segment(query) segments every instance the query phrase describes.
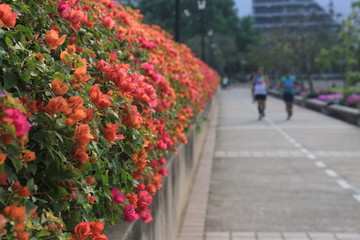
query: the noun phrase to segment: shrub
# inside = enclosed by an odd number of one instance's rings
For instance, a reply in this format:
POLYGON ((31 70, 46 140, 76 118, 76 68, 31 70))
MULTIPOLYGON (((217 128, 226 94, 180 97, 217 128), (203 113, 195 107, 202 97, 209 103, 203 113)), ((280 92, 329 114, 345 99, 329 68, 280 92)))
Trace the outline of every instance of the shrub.
POLYGON ((118 220, 133 221, 140 219, 145 222, 150 222, 152 218, 149 208, 153 196, 162 185, 162 178, 167 176, 164 157, 171 151, 177 152, 177 144, 187 142, 186 133, 197 120, 197 115, 204 108, 204 104, 213 94, 219 81, 217 74, 199 59, 184 45, 175 43, 170 35, 158 27, 145 25, 141 21, 142 15, 136 10, 127 9, 109 0, 66 0, 56 1, 34 0, 18 1, 6 0, 0 7, 0 59, 2 67, 0 71, 1 92, 0 131, 0 237, 10 239, 44 238, 49 239, 106 239, 102 232, 105 225, 114 224, 118 220))

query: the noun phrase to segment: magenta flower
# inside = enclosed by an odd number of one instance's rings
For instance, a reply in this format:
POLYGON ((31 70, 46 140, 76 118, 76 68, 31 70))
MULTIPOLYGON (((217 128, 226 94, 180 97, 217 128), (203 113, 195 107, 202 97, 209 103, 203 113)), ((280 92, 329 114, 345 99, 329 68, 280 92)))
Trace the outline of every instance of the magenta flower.
POLYGON ((7 115, 1 119, 7 118, 6 119, 6 122, 10 124, 14 125, 16 132, 16 136, 21 136, 27 134, 31 126, 30 122, 29 124, 26 117, 20 110, 16 109, 8 109, 4 111, 7 115))
POLYGON ((111 195, 111 200, 116 203, 119 204, 123 203, 125 200, 125 196, 122 194, 121 193, 119 190, 120 189, 114 188, 112 190, 111 188, 112 197, 111 195))
POLYGON ((132 222, 140 218, 139 214, 136 213, 132 204, 127 204, 123 209, 123 213, 125 220, 126 221, 128 222, 132 222))

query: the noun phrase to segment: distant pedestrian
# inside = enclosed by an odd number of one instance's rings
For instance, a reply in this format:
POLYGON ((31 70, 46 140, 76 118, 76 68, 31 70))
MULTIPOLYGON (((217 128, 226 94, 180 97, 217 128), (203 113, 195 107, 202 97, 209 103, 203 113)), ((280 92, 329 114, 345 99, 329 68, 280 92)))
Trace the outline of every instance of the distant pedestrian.
POLYGON ((252 82, 252 90, 254 95, 255 101, 257 101, 258 108, 259 114, 259 120, 260 120, 265 116, 265 112, 267 93, 267 88, 270 84, 268 77, 265 75, 262 68, 259 68, 257 72, 254 76, 252 82))
POLYGON ((229 78, 226 76, 225 75, 222 79, 222 88, 225 89, 229 84, 229 78))
POLYGON ((290 71, 287 71, 283 77, 282 76, 281 84, 283 96, 283 99, 285 103, 287 115, 287 121, 288 119, 289 121, 293 114, 293 106, 295 91, 295 87, 296 83, 295 78, 293 75, 291 75, 290 71))

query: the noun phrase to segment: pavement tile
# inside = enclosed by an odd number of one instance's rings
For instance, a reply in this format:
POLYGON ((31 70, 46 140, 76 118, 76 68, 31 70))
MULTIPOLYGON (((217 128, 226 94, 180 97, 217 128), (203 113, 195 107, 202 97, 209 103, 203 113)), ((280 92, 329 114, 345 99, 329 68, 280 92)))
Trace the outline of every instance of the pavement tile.
POLYGON ((338 239, 343 240, 360 240, 360 234, 358 233, 337 233, 335 234, 338 239))
POLYGON ((240 238, 255 238, 256 236, 255 237, 255 232, 232 232, 231 234, 233 239, 235 237, 240 238))

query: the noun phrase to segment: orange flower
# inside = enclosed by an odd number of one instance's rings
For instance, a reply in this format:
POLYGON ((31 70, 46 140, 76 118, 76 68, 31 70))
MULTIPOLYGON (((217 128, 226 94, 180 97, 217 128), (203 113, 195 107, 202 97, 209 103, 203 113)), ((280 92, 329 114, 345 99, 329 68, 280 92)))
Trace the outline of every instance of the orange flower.
POLYGON ((12 218, 17 222, 23 222, 25 218, 26 207, 24 206, 18 207, 16 206, 20 203, 19 202, 15 202, 15 203, 9 206, 5 207, 5 208, 3 211, 4 215, 12 218))
POLYGON ((91 140, 95 138, 91 135, 89 126, 86 124, 80 124, 80 125, 76 127, 75 139, 77 143, 78 143, 80 147, 83 147, 87 145, 90 141, 91 140))
POLYGON ((29 216, 29 217, 33 219, 37 217, 38 215, 37 211, 35 210, 37 209, 32 209, 31 211, 30 209, 29 216))
POLYGON ((45 38, 46 43, 50 44, 50 49, 55 50, 58 46, 63 44, 65 40, 66 36, 67 35, 63 35, 60 39, 58 32, 54 30, 50 30, 46 33, 45 38))
POLYGON ((86 75, 87 71, 87 63, 86 59, 82 58, 77 61, 82 64, 81 66, 77 67, 74 73, 75 76, 82 76, 86 75))
POLYGON ((19 233, 23 232, 25 227, 24 224, 20 223, 18 224, 14 227, 14 231, 18 233, 19 233))
POLYGON ((66 110, 68 107, 67 100, 62 97, 55 97, 57 98, 52 98, 47 105, 46 108, 47 113, 51 114, 49 115, 54 115, 55 113, 62 112, 66 112, 66 110))
POLYGON ((53 80, 51 86, 52 86, 52 90, 53 90, 55 94, 59 95, 63 95, 66 94, 69 89, 69 88, 66 84, 62 84, 62 79, 58 78, 53 80))
POLYGON ((12 186, 12 190, 15 191, 13 192, 25 198, 29 197, 31 194, 31 193, 28 188, 27 186, 21 186, 19 181, 15 182, 12 186))
POLYGON ((36 53, 35 57, 40 61, 43 61, 44 59, 44 55, 43 55, 40 53, 36 53))
POLYGON ((7 27, 11 27, 15 26, 16 22, 16 19, 18 15, 18 13, 14 12, 12 12, 10 6, 6 4, 0 4, 0 27, 4 27, 3 26, 7 27))
POLYGON ((69 54, 73 54, 76 50, 75 44, 71 44, 73 45, 68 45, 67 49, 69 54))
POLYGON ((89 93, 91 101, 93 101, 97 107, 103 109, 109 107, 111 104, 111 98, 110 96, 106 94, 102 94, 99 87, 95 85, 93 85, 90 89, 89 93))
POLYGON ((62 51, 60 55, 60 57, 61 61, 65 64, 69 64, 70 63, 66 60, 65 56, 69 57, 69 53, 66 51, 62 51))
POLYGON ((5 161, 8 155, 9 154, 1 153, 0 154, 0 164, 3 164, 5 161))
POLYGON ((36 156, 34 152, 28 152, 24 154, 24 158, 25 162, 29 162, 35 160, 36 158, 36 156))
POLYGON ((24 232, 21 233, 17 235, 17 240, 28 240, 30 236, 30 233, 24 231, 24 232))
POLYGON ((87 199, 89 203, 94 204, 95 204, 96 196, 87 195, 87 199))

